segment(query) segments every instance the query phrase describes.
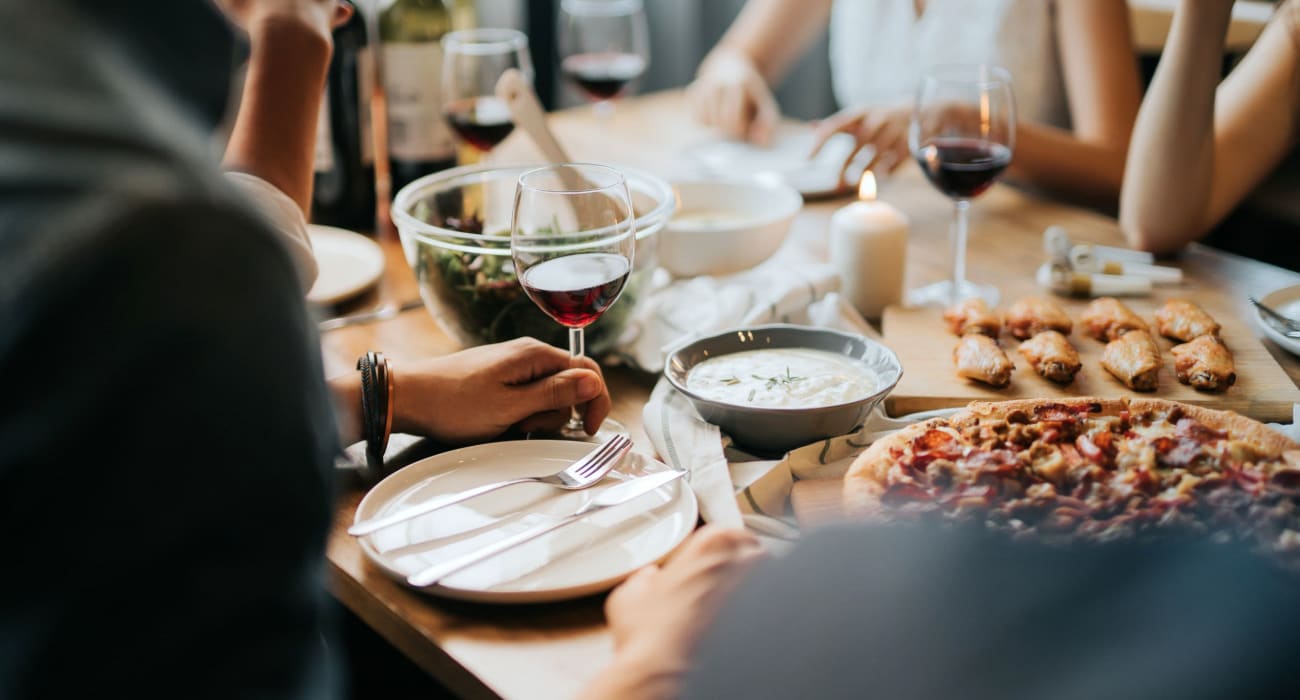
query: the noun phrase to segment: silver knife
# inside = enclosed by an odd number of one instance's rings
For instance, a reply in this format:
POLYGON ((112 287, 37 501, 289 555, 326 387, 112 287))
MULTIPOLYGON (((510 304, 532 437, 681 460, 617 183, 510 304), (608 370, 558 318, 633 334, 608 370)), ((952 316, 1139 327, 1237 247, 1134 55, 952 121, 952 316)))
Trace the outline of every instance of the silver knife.
POLYGON ((567 525, 577 521, 595 512, 625 503, 652 491, 681 477, 686 472, 673 470, 659 473, 624 482, 603 491, 577 511, 556 521, 539 525, 484 548, 428 567, 407 577, 407 581, 411 586, 422 587, 431 586, 447 576, 567 525))
POLYGON ((391 319, 403 313, 423 306, 423 302, 419 299, 405 301, 399 305, 388 304, 374 310, 350 315, 326 319, 317 324, 320 332, 328 331, 365 323, 376 322, 391 319))

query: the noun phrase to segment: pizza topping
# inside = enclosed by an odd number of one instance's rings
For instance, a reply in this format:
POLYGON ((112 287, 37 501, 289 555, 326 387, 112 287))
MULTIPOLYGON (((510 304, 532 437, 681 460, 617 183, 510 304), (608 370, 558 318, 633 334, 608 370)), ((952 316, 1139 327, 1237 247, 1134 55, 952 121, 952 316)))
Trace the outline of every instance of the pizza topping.
POLYGON ((1102 404, 1055 402, 993 415, 964 416, 953 421, 933 421, 885 452, 893 462, 885 471, 881 503, 897 514, 979 522, 1017 537, 1082 538, 1099 542, 1171 532, 1200 533, 1218 540, 1248 539, 1293 554, 1300 570, 1300 452, 1264 455, 1260 440, 1203 422, 1203 413, 1189 413, 1176 406, 1146 408, 1100 415, 1102 404))

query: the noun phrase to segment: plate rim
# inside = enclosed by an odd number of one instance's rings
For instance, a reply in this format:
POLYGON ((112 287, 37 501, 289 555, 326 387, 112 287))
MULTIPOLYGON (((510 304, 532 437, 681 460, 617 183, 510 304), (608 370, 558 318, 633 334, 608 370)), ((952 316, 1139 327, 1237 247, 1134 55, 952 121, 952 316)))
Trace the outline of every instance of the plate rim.
MULTIPOLYGON (((1300 356, 1300 340, 1288 338, 1283 335, 1266 321, 1262 312, 1257 307, 1254 311, 1257 322, 1269 339, 1293 355, 1300 356)), ((1300 300, 1300 283, 1275 289, 1259 297, 1261 302, 1275 308, 1278 302, 1278 296, 1291 296, 1295 298, 1286 298, 1283 303, 1290 303, 1300 300)))
MULTIPOLYGON (((520 604, 548 603, 579 598, 608 591, 644 566, 661 563, 679 549, 694 531, 699 518, 698 500, 685 479, 659 488, 673 488, 677 494, 673 501, 684 501, 673 507, 685 507, 687 519, 691 524, 676 541, 653 559, 636 565, 617 575, 572 586, 524 591, 494 592, 490 590, 459 588, 440 584, 422 588, 409 585, 404 574, 387 565, 371 542, 371 535, 355 538, 366 561, 407 590, 443 598, 477 603, 520 604)), ((449 450, 418 460, 395 471, 369 488, 357 505, 352 517, 354 524, 381 485, 403 473, 411 474, 411 470, 430 467, 429 462, 446 461, 452 466, 463 458, 479 451, 498 450, 504 446, 543 445, 552 448, 558 445, 573 446, 590 444, 563 440, 504 440, 476 444, 449 450)), ((673 469, 655 457, 633 451, 647 462, 668 470, 673 469)))
MULTIPOLYGON (((307 235, 313 251, 316 256, 316 237, 342 239, 348 240, 362 248, 366 249, 370 255, 375 269, 367 274, 364 282, 359 282, 330 295, 314 296, 308 289, 307 300, 311 303, 324 306, 335 305, 359 295, 374 286, 382 279, 386 264, 383 249, 375 240, 358 232, 339 227, 321 224, 309 223, 307 227, 307 235)), ((319 265, 318 278, 313 284, 313 289, 319 280, 319 265)))

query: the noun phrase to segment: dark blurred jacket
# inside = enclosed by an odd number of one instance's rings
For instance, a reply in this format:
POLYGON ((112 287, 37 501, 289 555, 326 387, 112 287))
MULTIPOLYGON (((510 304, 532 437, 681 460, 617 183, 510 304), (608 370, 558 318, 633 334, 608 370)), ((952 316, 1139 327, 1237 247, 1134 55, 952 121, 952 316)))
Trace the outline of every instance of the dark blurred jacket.
POLYGON ((0 0, 0 429, 0 529, 6 536, 4 575, 0 576, 0 698, 59 697, 297 698, 333 696, 336 686, 325 646, 332 633, 323 583, 323 547, 330 519, 335 431, 315 336, 284 246, 226 185, 210 155, 210 132, 227 89, 233 37, 206 1, 124 2, 0 0))
POLYGON ((686 698, 715 698, 1048 699, 1127 699, 1294 698, 1300 696, 1300 672, 1294 659, 1300 646, 1300 581, 1257 556, 1235 547, 1204 542, 1120 543, 1099 547, 1055 548, 978 532, 913 528, 892 529, 857 527, 813 533, 786 558, 763 563, 730 601, 697 653, 686 698))

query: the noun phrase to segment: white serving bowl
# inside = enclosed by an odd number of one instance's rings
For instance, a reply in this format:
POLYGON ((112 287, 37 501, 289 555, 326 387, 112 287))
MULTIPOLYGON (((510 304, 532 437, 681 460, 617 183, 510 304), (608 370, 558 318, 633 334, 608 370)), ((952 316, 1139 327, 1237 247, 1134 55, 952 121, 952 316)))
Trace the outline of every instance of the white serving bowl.
POLYGON ((677 203, 672 217, 659 236, 660 265, 677 277, 732 274, 754 267, 774 254, 785 240, 794 218, 804 203, 797 190, 785 184, 761 181, 683 181, 672 183, 677 203))

